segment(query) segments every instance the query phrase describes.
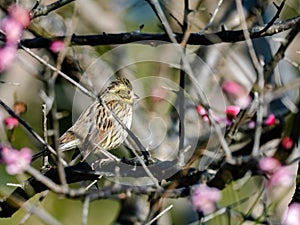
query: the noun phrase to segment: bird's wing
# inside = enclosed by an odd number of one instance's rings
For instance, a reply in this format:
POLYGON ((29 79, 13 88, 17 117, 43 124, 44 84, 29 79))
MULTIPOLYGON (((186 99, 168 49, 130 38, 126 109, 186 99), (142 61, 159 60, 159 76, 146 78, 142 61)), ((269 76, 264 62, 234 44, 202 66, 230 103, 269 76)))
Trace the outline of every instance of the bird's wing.
POLYGON ((63 134, 59 140, 60 144, 60 149, 63 151, 69 150, 78 147, 82 147, 84 152, 91 152, 96 146, 91 144, 94 143, 99 145, 108 135, 113 124, 111 116, 108 114, 103 106, 97 102, 95 102, 84 111, 79 117, 72 127, 67 131, 63 134))

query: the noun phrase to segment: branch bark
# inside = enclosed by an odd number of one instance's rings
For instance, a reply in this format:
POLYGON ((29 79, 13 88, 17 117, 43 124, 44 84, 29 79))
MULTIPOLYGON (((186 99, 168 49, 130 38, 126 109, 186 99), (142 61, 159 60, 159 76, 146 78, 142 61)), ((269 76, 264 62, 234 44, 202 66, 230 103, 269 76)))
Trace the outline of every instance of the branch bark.
MULTIPOLYGON (((89 46, 103 45, 124 44, 136 42, 140 42, 141 44, 156 45, 162 44, 163 41, 170 42, 169 34, 163 33, 157 33, 153 34, 149 33, 133 32, 124 33, 112 34, 104 33, 101 35, 79 35, 73 34, 70 40, 70 45, 91 45, 89 46)), ((203 34, 197 33, 191 33, 187 41, 187 44, 192 45, 211 45, 221 43, 231 43, 243 41, 245 40, 244 34, 244 30, 238 30, 234 31, 228 30, 224 30, 214 33, 203 34)), ((265 32, 261 33, 261 30, 265 27, 259 26, 254 27, 249 30, 250 38, 252 39, 264 37, 273 35, 287 30, 299 25, 300 23, 300 16, 298 16, 287 20, 275 23, 271 26, 265 32)), ((66 36, 56 36, 58 37, 49 38, 39 37, 31 39, 25 39, 21 40, 21 45, 28 48, 48 48, 53 41, 58 40, 63 40, 67 38, 66 36)), ((184 38, 184 34, 180 33, 174 33, 174 36, 179 44, 184 38)))

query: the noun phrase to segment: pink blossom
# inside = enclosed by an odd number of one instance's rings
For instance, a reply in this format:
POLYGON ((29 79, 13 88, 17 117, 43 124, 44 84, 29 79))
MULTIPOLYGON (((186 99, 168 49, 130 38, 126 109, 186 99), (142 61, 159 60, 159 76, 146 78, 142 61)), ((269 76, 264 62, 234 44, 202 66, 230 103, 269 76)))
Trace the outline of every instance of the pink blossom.
POLYGON ((244 95, 246 96, 242 96, 236 99, 238 100, 235 101, 237 105, 238 105, 243 109, 247 108, 251 102, 251 97, 248 95, 244 95))
POLYGON ((6 169, 7 173, 13 175, 22 173, 31 162, 32 157, 32 153, 31 149, 27 148, 23 148, 20 150, 19 151, 8 147, 2 147, 1 151, 2 161, 5 165, 6 163, 6 169))
POLYGON ((284 225, 300 225, 300 204, 295 202, 290 205, 284 217, 283 224, 284 225))
POLYGON ((22 26, 19 22, 15 20, 10 17, 6 17, 8 18, 4 18, 1 23, 1 28, 5 33, 6 39, 6 43, 12 45, 17 45, 17 44, 21 37, 23 30, 22 26))
POLYGON ((259 166, 260 170, 266 173, 271 174, 272 174, 281 167, 281 162, 277 159, 273 157, 266 157, 262 158, 259 162, 259 166))
POLYGON ((53 41, 50 45, 50 47, 49 47, 51 51, 55 52, 59 52, 60 51, 65 47, 65 43, 63 41, 57 40, 58 41, 53 41))
POLYGON ((221 198, 221 192, 220 190, 216 188, 212 188, 205 185, 199 185, 193 190, 191 198, 191 202, 195 210, 197 210, 199 212, 203 212, 204 214, 208 214, 213 212, 216 208, 216 204, 221 198))
POLYGON ((4 119, 4 123, 6 127, 10 130, 11 130, 18 126, 18 120, 16 118, 12 117, 8 117, 4 119))
POLYGON ((234 81, 224 81, 222 85, 222 89, 226 92, 230 94, 233 94, 238 96, 239 95, 243 95, 245 91, 244 92, 244 88, 238 83, 234 81))
POLYGON ((204 109, 205 108, 199 105, 196 106, 196 111, 201 115, 207 115, 206 110, 204 109))
POLYGON ((256 124, 256 122, 254 121, 250 121, 248 124, 249 129, 254 129, 256 124))
POLYGON ((26 28, 30 23, 30 16, 29 11, 15 4, 12 4, 8 9, 10 17, 12 18, 19 23, 22 27, 22 28, 26 28))
POLYGON ((14 59, 16 55, 17 50, 16 48, 12 46, 7 45, 0 49, 0 71, 2 71, 6 69, 10 66, 14 59))
POLYGON ((267 185, 270 189, 271 188, 278 186, 283 186, 287 187, 292 185, 294 180, 293 175, 292 177, 292 172, 290 168, 286 166, 281 166, 280 168, 275 171, 273 175, 272 175, 268 181, 267 185))
POLYGON ((276 122, 276 118, 274 114, 270 114, 265 121, 265 125, 268 126, 274 125, 276 122))
POLYGON ((226 113, 227 119, 231 121, 237 116, 240 111, 240 107, 238 106, 230 105, 232 106, 228 106, 226 109, 226 113))
POLYGON ((251 100, 250 96, 247 93, 244 87, 238 83, 234 81, 225 81, 224 83, 223 81, 222 88, 223 90, 234 103, 243 109, 247 107, 250 104, 251 100))
POLYGON ((293 145, 293 140, 289 137, 284 137, 283 139, 282 137, 281 144, 281 145, 284 149, 289 150, 293 147, 294 143, 293 145))
POLYGON ((206 112, 205 108, 200 105, 197 105, 196 108, 196 110, 201 116, 204 121, 207 122, 209 121, 209 117, 207 112, 206 112))

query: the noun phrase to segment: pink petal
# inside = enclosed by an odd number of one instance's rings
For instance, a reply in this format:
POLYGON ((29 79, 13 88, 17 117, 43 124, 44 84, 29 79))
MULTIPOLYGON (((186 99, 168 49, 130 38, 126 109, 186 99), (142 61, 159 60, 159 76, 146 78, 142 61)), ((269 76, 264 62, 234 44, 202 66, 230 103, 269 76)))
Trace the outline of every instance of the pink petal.
POLYGON ((4 119, 4 123, 6 127, 10 130, 11 130, 18 126, 18 120, 16 118, 12 117, 8 117, 4 119))
POLYGON ((8 18, 3 19, 1 23, 1 27, 4 32, 5 32, 6 42, 11 45, 17 45, 17 44, 21 37, 23 30, 23 29, 20 23, 12 18, 10 17, 6 17, 8 18))
POLYGON ((283 139, 282 137, 281 143, 282 147, 287 150, 289 150, 293 147, 294 143, 292 139, 289 137, 284 137, 283 139))
POLYGON ((267 185, 270 189, 271 188, 278 186, 283 186, 287 187, 293 184, 294 180, 293 175, 292 177, 292 172, 289 167, 285 166, 283 166, 276 170, 275 172, 270 178, 267 185))
POLYGON ((50 45, 50 47, 49 47, 51 51, 55 52, 59 52, 60 51, 65 47, 65 43, 63 41, 59 41, 59 40, 57 41, 53 41, 50 45))
POLYGON ((30 149, 28 148, 23 148, 19 151, 8 147, 3 147, 1 152, 2 158, 2 162, 6 164, 6 168, 7 172, 8 173, 12 175, 18 174, 24 172, 24 171, 28 165, 30 165, 32 157, 32 153, 30 149))
POLYGON ((237 116, 240 111, 241 108, 238 106, 231 105, 232 106, 228 106, 226 109, 226 113, 227 119, 231 121, 232 120, 237 116))
POLYGON ((259 162, 259 167, 261 171, 262 169, 262 171, 267 173, 272 174, 281 167, 281 163, 278 159, 271 157, 266 157, 262 158, 259 162))
POLYGON ((9 12, 10 17, 11 17, 19 23, 22 27, 22 28, 26 28, 30 23, 30 15, 29 11, 15 4, 14 4, 10 6, 8 10, 9 12))
POLYGON ((197 105, 196 108, 196 110, 201 116, 204 121, 207 122, 209 121, 209 117, 205 109, 205 108, 200 105, 197 105))
POLYGON ((300 225, 300 204, 295 202, 290 205, 284 217, 284 220, 283 225, 300 225))
POLYGON ((255 121, 250 121, 248 124, 249 129, 254 129, 256 124, 255 121))
POLYGON ((243 109, 247 108, 250 104, 251 102, 251 97, 249 95, 246 95, 238 97, 236 101, 234 102, 243 109))
POLYGON ((3 71, 9 67, 12 63, 16 55, 17 50, 15 46, 6 46, 0 49, 0 71, 3 71))
POLYGON ((28 148, 21 148, 19 152, 21 157, 28 163, 30 163, 32 159, 32 150, 28 148))
POLYGON ((276 118, 274 114, 270 114, 265 121, 265 125, 268 126, 270 126, 276 123, 276 118))
POLYGON ((211 188, 205 185, 199 185, 194 189, 191 197, 191 201, 194 208, 196 210, 205 214, 212 213, 216 208, 216 204, 221 198, 221 194, 220 190, 215 188, 211 188))
POLYGON ((243 94, 244 92, 244 88, 238 83, 234 81, 224 81, 222 85, 222 89, 226 92, 230 94, 233 94, 238 96, 243 94))

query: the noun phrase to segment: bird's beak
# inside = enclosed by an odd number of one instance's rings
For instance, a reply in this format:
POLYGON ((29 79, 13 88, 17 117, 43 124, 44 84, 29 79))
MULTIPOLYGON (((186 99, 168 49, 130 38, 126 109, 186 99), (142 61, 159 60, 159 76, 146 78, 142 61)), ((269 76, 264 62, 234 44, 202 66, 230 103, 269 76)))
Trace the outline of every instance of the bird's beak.
POLYGON ((136 94, 134 92, 134 98, 132 99, 137 100, 141 98, 136 94))

